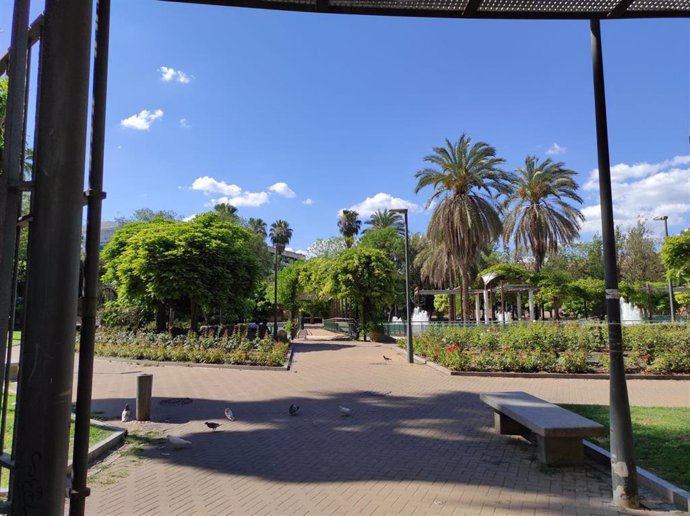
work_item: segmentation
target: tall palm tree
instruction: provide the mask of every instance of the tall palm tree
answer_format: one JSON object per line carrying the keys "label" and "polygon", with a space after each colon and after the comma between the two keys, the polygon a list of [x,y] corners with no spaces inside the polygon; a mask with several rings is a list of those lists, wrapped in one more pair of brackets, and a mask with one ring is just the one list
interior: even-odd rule
{"label": "tall palm tree", "polygon": [[214,210],[218,217],[222,221],[234,221],[238,219],[237,212],[237,208],[231,204],[225,203],[221,203],[214,206]]}
{"label": "tall palm tree", "polygon": [[248,230],[258,235],[262,236],[262,238],[266,238],[267,234],[267,223],[260,218],[249,218],[246,224]]}
{"label": "tall palm tree", "polygon": [[517,169],[512,179],[513,188],[503,204],[505,212],[503,239],[506,244],[512,239],[516,250],[530,250],[534,256],[536,272],[542,268],[547,251],[557,252],[559,244],[570,243],[579,237],[580,223],[585,218],[580,211],[567,200],[582,204],[582,200],[577,193],[578,186],[574,178],[576,172],[566,169],[563,162],[554,162],[549,158],[540,163],[536,156],[528,156],[525,160],[525,166]]}
{"label": "tall palm tree", "polygon": [[358,219],[359,213],[353,210],[343,210],[339,216],[338,225],[339,230],[345,239],[346,245],[350,249],[354,242],[354,238],[359,232],[361,228],[361,220]]}
{"label": "tall palm tree", "polygon": [[369,220],[364,223],[370,227],[364,230],[364,232],[376,229],[384,229],[388,227],[394,227],[402,236],[404,233],[404,225],[402,217],[400,213],[392,212],[387,209],[382,210],[378,210],[370,216]]}
{"label": "tall palm tree", "polygon": [[433,245],[443,243],[452,259],[458,265],[462,291],[462,310],[465,321],[470,317],[469,300],[469,287],[471,272],[484,248],[501,234],[502,227],[496,200],[499,195],[508,193],[510,185],[508,174],[498,168],[506,161],[497,157],[494,148],[483,142],[473,144],[470,137],[464,133],[456,143],[446,139],[445,147],[435,147],[432,154],[424,158],[425,162],[432,164],[436,168],[425,168],[414,174],[417,180],[416,193],[429,185],[434,190],[427,203],[427,208],[437,202],[428,226],[427,234]]}
{"label": "tall palm tree", "polygon": [[271,224],[269,235],[269,237],[278,254],[282,253],[292,237],[293,231],[289,226],[289,223],[284,220],[278,220]]}

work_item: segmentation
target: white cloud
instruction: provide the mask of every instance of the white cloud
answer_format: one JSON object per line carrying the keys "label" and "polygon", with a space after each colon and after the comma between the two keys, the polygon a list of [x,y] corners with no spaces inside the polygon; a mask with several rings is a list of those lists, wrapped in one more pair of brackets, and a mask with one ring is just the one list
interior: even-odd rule
{"label": "white cloud", "polygon": [[238,195],[231,197],[225,196],[211,201],[213,205],[224,203],[230,204],[236,207],[259,207],[269,202],[269,194],[266,192],[249,192],[245,191]]}
{"label": "white cloud", "polygon": [[192,190],[202,191],[207,195],[214,193],[219,193],[225,196],[229,196],[233,197],[238,196],[242,193],[242,189],[238,186],[233,184],[229,184],[223,181],[219,181],[209,176],[204,176],[196,178],[191,186]]}
{"label": "white cloud", "polygon": [[136,130],[148,130],[153,122],[163,117],[164,113],[162,109],[156,109],[155,111],[143,110],[136,114],[125,119],[121,120],[120,124],[122,127]]}
{"label": "white cloud", "polygon": [[186,129],[191,127],[191,126],[186,118],[181,118],[179,121],[180,127],[184,128]]}
{"label": "white cloud", "polygon": [[184,222],[188,222],[191,221],[197,217],[197,214],[193,214],[189,216],[184,218],[183,219]]}
{"label": "white cloud", "polygon": [[564,154],[567,150],[567,148],[558,144],[559,143],[555,143],[544,152],[548,155],[557,155]]}
{"label": "white cloud", "polygon": [[161,66],[158,70],[161,74],[161,79],[165,82],[169,82],[174,81],[179,83],[186,84],[190,83],[193,77],[184,72],[180,70],[176,70],[171,67]]}
{"label": "white cloud", "polygon": [[350,207],[349,209],[356,211],[363,217],[368,217],[378,210],[382,210],[394,208],[406,208],[411,212],[423,212],[422,208],[416,203],[400,198],[392,196],[391,194],[380,192],[372,197],[368,197],[363,201]]}
{"label": "white cloud", "polygon": [[310,198],[306,198],[303,202],[302,200],[302,204],[307,205],[313,205],[315,201],[314,200]]}
{"label": "white cloud", "polygon": [[[686,226],[690,224],[690,156],[680,156],[658,163],[617,164],[611,167],[612,185],[612,194],[614,206],[614,222],[626,228],[632,226],[640,219],[647,220],[659,215],[668,215],[670,224]],[[582,227],[582,233],[601,232],[601,217],[599,204],[583,207],[582,212],[586,219]],[[590,173],[590,178],[584,187],[584,191],[597,192],[599,188],[597,168]],[[663,229],[660,223],[658,228],[653,225],[648,227],[659,234]]]}
{"label": "white cloud", "polygon": [[286,182],[279,182],[272,185],[268,188],[270,192],[277,193],[277,194],[287,198],[293,198],[296,196],[295,192],[291,189],[289,187]]}

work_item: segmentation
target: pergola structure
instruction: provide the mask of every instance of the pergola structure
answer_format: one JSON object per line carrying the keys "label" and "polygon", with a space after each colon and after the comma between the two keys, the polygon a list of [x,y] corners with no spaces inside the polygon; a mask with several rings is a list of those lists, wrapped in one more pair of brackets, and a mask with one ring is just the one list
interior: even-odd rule
{"label": "pergola structure", "polygon": [[[2,173],[0,177],[0,384],[2,388],[0,444],[4,433],[12,333],[16,295],[17,242],[22,231],[29,233],[27,284],[25,290],[14,443],[10,454],[1,454],[0,463],[11,470],[9,499],[0,509],[13,514],[59,515],[64,512],[66,466],[68,453],[76,315],[79,304],[82,317],[76,411],[73,480],[68,492],[71,514],[83,514],[88,491],[86,476],[98,276],[99,234],[101,214],[106,91],[107,87],[110,0],[98,0],[93,80],[90,84],[93,8],[89,0],[45,0],[44,15],[29,27],[29,0],[14,0],[11,47],[0,59],[0,73],[9,77]],[[690,17],[690,0],[168,0],[178,2],[327,13],[425,17],[504,19],[577,19],[590,20],[595,100],[597,140],[611,367],[611,453],[614,503],[632,508],[638,504],[636,472],[632,454],[632,435],[622,355],[619,297],[615,264],[615,246],[600,28],[600,20],[634,18]],[[38,69],[37,114],[35,127],[33,178],[23,178],[31,46],[38,38],[41,42]],[[87,229],[83,289],[80,280],[80,238],[83,207],[87,205]],[[89,146],[88,188],[84,192],[89,98],[92,102]],[[22,195],[29,191],[31,196],[30,214],[21,212]]]}

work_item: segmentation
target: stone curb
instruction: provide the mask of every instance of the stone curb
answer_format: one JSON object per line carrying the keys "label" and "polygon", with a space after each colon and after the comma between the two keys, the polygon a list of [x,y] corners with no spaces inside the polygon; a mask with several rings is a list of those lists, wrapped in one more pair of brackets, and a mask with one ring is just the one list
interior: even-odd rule
{"label": "stone curb", "polygon": [[[674,504],[686,512],[690,514],[690,493],[680,488],[644,469],[638,466],[637,468],[638,481],[640,485],[660,496],[666,501]],[[586,440],[583,440],[585,454],[600,464],[610,466],[610,453],[606,450]]]}
{"label": "stone curb", "polygon": [[159,361],[143,359],[137,359],[122,357],[113,357],[96,355],[94,358],[109,361],[138,364],[146,366],[162,367],[169,366],[194,367],[219,368],[228,369],[251,370],[278,371],[287,371],[290,369],[294,352],[294,345],[290,345],[287,356],[287,361],[285,365],[281,366],[260,366],[237,364],[222,364],[202,363],[183,361]]}

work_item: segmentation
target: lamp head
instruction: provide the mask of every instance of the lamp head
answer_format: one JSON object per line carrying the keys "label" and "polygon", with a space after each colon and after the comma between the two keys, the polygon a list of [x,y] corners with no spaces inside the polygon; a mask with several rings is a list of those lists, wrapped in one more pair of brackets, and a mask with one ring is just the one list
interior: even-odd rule
{"label": "lamp head", "polygon": [[394,213],[406,214],[408,211],[408,209],[406,208],[392,208],[388,210],[389,212]]}
{"label": "lamp head", "polygon": [[661,216],[657,216],[653,217],[653,220],[659,221],[663,221],[668,219],[668,216],[664,215],[659,215]]}

